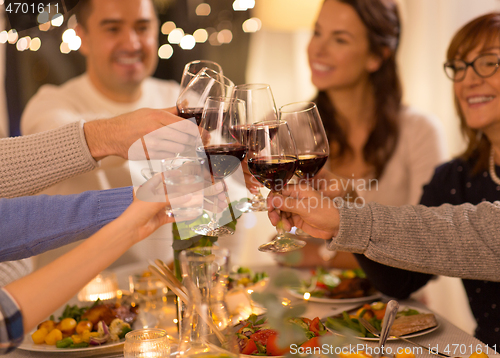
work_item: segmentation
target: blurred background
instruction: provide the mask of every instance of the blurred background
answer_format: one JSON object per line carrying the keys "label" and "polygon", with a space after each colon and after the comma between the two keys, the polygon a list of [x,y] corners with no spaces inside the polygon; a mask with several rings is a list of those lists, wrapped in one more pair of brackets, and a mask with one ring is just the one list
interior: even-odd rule
{"label": "blurred background", "polygon": [[[161,24],[159,62],[155,77],[180,81],[183,66],[188,62],[197,59],[213,60],[222,65],[225,74],[237,84],[255,82],[269,83],[273,91],[277,107],[292,102],[312,99],[316,92],[310,82],[310,73],[305,50],[311,35],[314,20],[323,0],[154,0],[157,5]],[[460,152],[464,144],[459,131],[458,120],[453,108],[452,83],[445,76],[442,69],[446,48],[454,32],[467,21],[484,13],[500,9],[500,0],[399,0],[402,19],[402,37],[398,59],[404,87],[404,102],[439,117],[446,130],[450,158]],[[84,59],[78,54],[79,39],[72,30],[77,23],[70,13],[38,27],[17,33],[1,15],[0,34],[0,78],[5,85],[0,87],[0,137],[19,135],[19,119],[26,103],[44,83],[61,84],[84,71]],[[474,328],[461,283],[457,279],[441,278],[428,285],[426,296],[428,305],[470,334]],[[255,248],[274,234],[274,228],[267,222],[265,213],[243,215],[238,225],[246,227],[241,251],[241,265],[268,264],[273,262],[272,255],[260,253]]]}

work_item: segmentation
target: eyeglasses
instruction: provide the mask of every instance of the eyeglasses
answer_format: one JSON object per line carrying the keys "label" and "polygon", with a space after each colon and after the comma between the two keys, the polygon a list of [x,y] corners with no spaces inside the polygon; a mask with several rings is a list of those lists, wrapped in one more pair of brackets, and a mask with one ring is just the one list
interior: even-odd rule
{"label": "eyeglasses", "polygon": [[468,62],[458,59],[446,62],[444,65],[444,69],[447,77],[456,82],[462,81],[465,77],[467,68],[471,66],[476,74],[482,78],[486,78],[492,76],[497,70],[499,68],[500,62],[498,55],[494,54],[483,54],[476,57],[472,62]]}

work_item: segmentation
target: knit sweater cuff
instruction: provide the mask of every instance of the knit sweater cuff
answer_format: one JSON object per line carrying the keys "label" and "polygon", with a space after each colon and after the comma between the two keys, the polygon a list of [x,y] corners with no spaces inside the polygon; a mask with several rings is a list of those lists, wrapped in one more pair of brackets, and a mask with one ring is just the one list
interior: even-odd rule
{"label": "knit sweater cuff", "polygon": [[368,246],[371,237],[372,229],[372,213],[369,205],[361,208],[357,208],[341,199],[336,198],[336,204],[339,209],[340,222],[339,227],[339,231],[337,235],[327,247],[331,250],[352,252],[355,253],[364,253]]}
{"label": "knit sweater cuff", "polygon": [[97,218],[98,222],[106,223],[112,221],[124,212],[133,201],[133,187],[123,187],[114,189],[99,191],[98,202],[98,209],[99,217]]}
{"label": "knit sweater cuff", "polygon": [[83,144],[82,147],[83,154],[92,166],[97,167],[101,166],[100,165],[100,161],[96,161],[92,156],[89,147],[88,148],[86,137],[85,138],[84,126],[86,122],[83,120],[79,120],[79,125],[80,139]]}

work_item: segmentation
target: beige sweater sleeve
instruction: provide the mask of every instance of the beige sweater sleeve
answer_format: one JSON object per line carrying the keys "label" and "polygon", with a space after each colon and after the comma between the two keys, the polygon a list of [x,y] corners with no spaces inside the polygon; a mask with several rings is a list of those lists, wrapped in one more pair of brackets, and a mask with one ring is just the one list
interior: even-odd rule
{"label": "beige sweater sleeve", "polygon": [[374,261],[390,266],[419,272],[479,280],[500,281],[500,202],[484,202],[476,206],[469,204],[454,206],[447,204],[438,207],[428,208],[422,205],[416,206],[393,207],[372,203],[361,209],[340,208],[340,228],[339,233],[328,246],[332,250],[347,251],[362,254]]}
{"label": "beige sweater sleeve", "polygon": [[90,154],[85,138],[82,121],[72,123],[56,129],[31,135],[12,138],[0,139],[0,198],[10,198],[35,194],[52,185],[68,178],[90,171],[99,165]]}

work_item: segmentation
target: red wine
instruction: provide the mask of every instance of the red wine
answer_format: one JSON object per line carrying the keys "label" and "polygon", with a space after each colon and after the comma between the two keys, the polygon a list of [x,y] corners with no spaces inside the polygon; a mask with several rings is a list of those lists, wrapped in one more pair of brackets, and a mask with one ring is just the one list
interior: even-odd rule
{"label": "red wine", "polygon": [[212,145],[199,148],[196,150],[199,156],[206,156],[208,160],[206,162],[213,177],[217,179],[222,179],[234,173],[239,166],[241,161],[245,158],[246,152],[246,147],[240,144],[225,144],[221,145]]}
{"label": "red wine", "polygon": [[297,165],[297,159],[294,157],[269,157],[261,158],[257,157],[248,159],[248,167],[251,174],[261,183],[269,189],[275,191],[280,191],[287,182],[291,179],[295,172]]}
{"label": "red wine", "polygon": [[199,126],[200,125],[202,116],[203,108],[187,108],[179,109],[178,107],[178,110],[179,116],[185,119],[189,119],[190,118],[195,117],[197,125]]}
{"label": "red wine", "polygon": [[307,154],[299,155],[297,164],[296,175],[302,178],[310,178],[314,177],[327,161],[328,155],[323,153],[311,153]]}
{"label": "red wine", "polygon": [[263,129],[268,128],[269,137],[272,140],[276,134],[279,126],[273,127],[261,127],[262,130],[257,130],[257,132],[254,136],[252,143],[249,143],[252,124],[244,124],[242,125],[236,125],[231,127],[230,130],[231,135],[240,143],[250,148],[257,148],[255,147],[264,148],[265,146],[265,142],[266,134]]}

